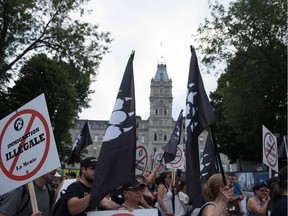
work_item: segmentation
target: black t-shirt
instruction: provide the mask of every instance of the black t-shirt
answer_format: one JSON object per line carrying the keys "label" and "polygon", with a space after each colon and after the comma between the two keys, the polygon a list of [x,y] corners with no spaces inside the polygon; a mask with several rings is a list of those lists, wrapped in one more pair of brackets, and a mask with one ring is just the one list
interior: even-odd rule
{"label": "black t-shirt", "polygon": [[[76,197],[80,199],[90,194],[91,188],[88,187],[81,182],[79,181],[77,182],[75,182],[68,186],[66,193],[67,203],[68,201],[68,200],[74,197]],[[76,216],[86,216],[88,211],[90,210],[89,207],[85,209],[84,212],[81,213]]]}
{"label": "black t-shirt", "polygon": [[287,216],[287,197],[286,195],[282,195],[279,197],[270,204],[271,216]]}

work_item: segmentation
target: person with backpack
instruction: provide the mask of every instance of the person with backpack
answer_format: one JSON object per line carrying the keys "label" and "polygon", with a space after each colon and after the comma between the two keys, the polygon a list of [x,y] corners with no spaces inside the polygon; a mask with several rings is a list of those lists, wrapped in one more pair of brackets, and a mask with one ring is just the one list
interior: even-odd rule
{"label": "person with backpack", "polygon": [[57,170],[54,170],[38,178],[33,181],[36,198],[39,212],[33,212],[29,194],[28,185],[21,186],[3,195],[3,199],[0,205],[0,216],[29,216],[33,215],[34,216],[39,215],[46,216],[50,216],[52,204],[54,199],[53,192],[49,191],[48,187],[48,183],[52,181],[55,174]]}

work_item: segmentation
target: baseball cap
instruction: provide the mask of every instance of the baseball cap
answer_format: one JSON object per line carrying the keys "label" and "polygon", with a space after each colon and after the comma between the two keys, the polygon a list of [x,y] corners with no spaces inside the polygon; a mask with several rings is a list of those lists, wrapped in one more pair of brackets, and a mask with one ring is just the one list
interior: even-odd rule
{"label": "baseball cap", "polygon": [[135,180],[123,186],[123,190],[132,190],[138,188],[145,188],[146,186],[146,184],[142,183],[141,183],[135,179],[133,179]]}
{"label": "baseball cap", "polygon": [[61,176],[57,171],[54,176],[55,177],[61,177]]}
{"label": "baseball cap", "polygon": [[84,159],[81,161],[81,167],[96,166],[97,164],[97,159],[94,157],[88,157]]}

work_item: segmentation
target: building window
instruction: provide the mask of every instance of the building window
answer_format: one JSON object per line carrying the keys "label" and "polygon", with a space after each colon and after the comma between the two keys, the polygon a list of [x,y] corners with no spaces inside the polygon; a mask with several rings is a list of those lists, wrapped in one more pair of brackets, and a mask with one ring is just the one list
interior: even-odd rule
{"label": "building window", "polygon": [[163,134],[161,132],[159,135],[159,139],[160,141],[163,140]]}
{"label": "building window", "polygon": [[164,110],[164,115],[167,115],[167,109]]}
{"label": "building window", "polygon": [[94,142],[98,142],[98,135],[97,135],[95,136],[94,137]]}
{"label": "building window", "polygon": [[157,141],[157,135],[158,134],[154,133],[154,141]]}
{"label": "building window", "polygon": [[158,115],[158,111],[159,110],[155,109],[155,115]]}
{"label": "building window", "polygon": [[144,140],[144,136],[141,136],[141,138],[140,142],[143,143],[144,143],[145,139]]}
{"label": "building window", "polygon": [[167,135],[165,133],[164,137],[164,141],[167,141]]}
{"label": "building window", "polygon": [[159,120],[159,126],[163,126],[163,120]]}

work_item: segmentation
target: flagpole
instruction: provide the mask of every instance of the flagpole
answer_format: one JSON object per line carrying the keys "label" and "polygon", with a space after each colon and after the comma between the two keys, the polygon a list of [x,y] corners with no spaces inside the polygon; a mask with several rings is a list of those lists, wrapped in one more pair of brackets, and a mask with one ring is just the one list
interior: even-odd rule
{"label": "flagpole", "polygon": [[218,162],[218,167],[220,168],[220,172],[223,180],[224,186],[227,186],[226,178],[224,172],[220,156],[217,146],[216,140],[215,136],[214,131],[212,128],[212,126],[209,127],[210,130],[213,142],[213,145],[216,157],[216,161]]}

